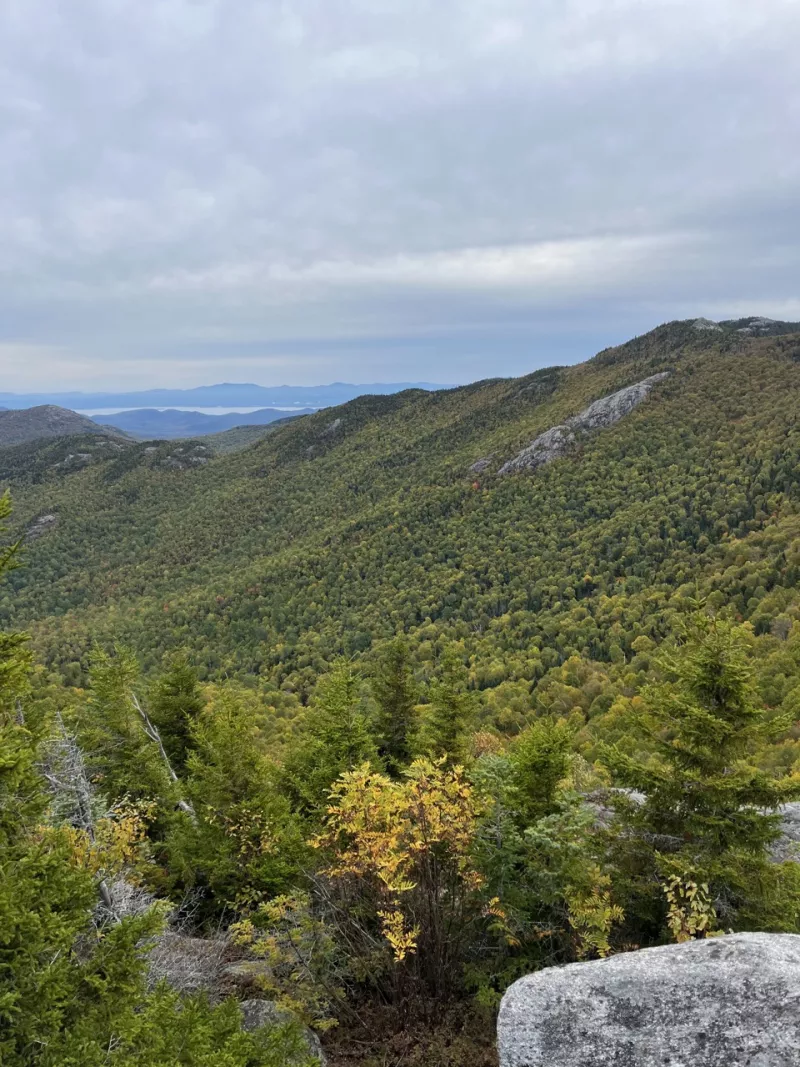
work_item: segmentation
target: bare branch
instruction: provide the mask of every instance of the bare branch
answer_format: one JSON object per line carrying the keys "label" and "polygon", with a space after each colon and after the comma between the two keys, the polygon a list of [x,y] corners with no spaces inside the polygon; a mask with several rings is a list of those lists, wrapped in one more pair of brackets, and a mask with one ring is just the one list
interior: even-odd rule
{"label": "bare branch", "polygon": [[[180,785],[179,779],[171,764],[158,730],[156,726],[149,717],[135,694],[131,692],[131,703],[141,718],[144,730],[149,739],[155,743],[158,747],[160,755],[171,781]],[[177,801],[178,808],[186,813],[192,821],[196,823],[196,814],[191,803],[182,798]]]}

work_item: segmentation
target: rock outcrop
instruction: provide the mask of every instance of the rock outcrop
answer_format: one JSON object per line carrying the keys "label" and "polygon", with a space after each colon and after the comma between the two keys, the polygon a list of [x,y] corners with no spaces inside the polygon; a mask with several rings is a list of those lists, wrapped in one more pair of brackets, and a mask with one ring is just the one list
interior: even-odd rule
{"label": "rock outcrop", "polygon": [[773,332],[774,328],[777,324],[776,320],[764,317],[753,317],[748,320],[746,325],[737,328],[737,332],[746,335],[754,335],[759,336],[764,335],[768,335]]}
{"label": "rock outcrop", "polygon": [[669,372],[661,372],[595,401],[583,411],[560,425],[554,426],[540,435],[528,446],[501,467],[498,473],[502,475],[528,470],[535,470],[566,454],[581,437],[593,431],[613,425],[635,408],[646,398],[656,383],[667,377]]}
{"label": "rock outcrop", "polygon": [[481,458],[474,462],[469,468],[470,473],[479,474],[487,470],[491,465],[493,457],[491,456]]}
{"label": "rock outcrop", "polygon": [[55,526],[57,522],[57,515],[51,513],[42,515],[33,520],[33,521],[26,531],[25,537],[29,541],[36,540]]}
{"label": "rock outcrop", "polygon": [[149,969],[151,983],[164,980],[173,988],[182,993],[195,993],[204,991],[212,995],[216,992],[225,963],[225,957],[228,945],[225,939],[206,939],[188,936],[168,930],[159,937],[149,954]]}
{"label": "rock outcrop", "polygon": [[707,318],[702,317],[692,321],[692,326],[696,329],[702,331],[723,332],[722,327],[717,323]]}
{"label": "rock outcrop", "polygon": [[781,835],[771,848],[771,858],[777,862],[793,861],[800,862],[800,802],[789,802],[781,810]]}
{"label": "rock outcrop", "polygon": [[[277,1026],[296,1021],[292,1015],[268,1000],[247,1000],[240,1003],[240,1007],[243,1017],[242,1028],[247,1031],[252,1031],[265,1026]],[[322,1067],[327,1063],[318,1035],[308,1027],[302,1027],[302,1047],[298,1049],[296,1063],[304,1067],[309,1057],[315,1058]]]}
{"label": "rock outcrop", "polygon": [[286,1064],[305,1067],[309,1057],[316,1058],[323,1066],[326,1061],[319,1038],[313,1030],[300,1024],[293,1014],[270,1000],[259,997],[261,977],[270,971],[264,960],[229,959],[237,950],[225,936],[207,939],[189,936],[168,930],[159,937],[149,952],[149,980],[152,985],[164,980],[174,989],[183,994],[204,993],[213,1004],[231,995],[239,1000],[243,1029],[252,1031],[264,1026],[275,1026],[296,1023],[300,1034],[297,1057]]}
{"label": "rock outcrop", "polygon": [[800,935],[743,933],[626,953],[604,960],[547,969],[515,982],[506,993],[501,1004],[498,1026],[500,1067],[796,1067],[800,1062]]}

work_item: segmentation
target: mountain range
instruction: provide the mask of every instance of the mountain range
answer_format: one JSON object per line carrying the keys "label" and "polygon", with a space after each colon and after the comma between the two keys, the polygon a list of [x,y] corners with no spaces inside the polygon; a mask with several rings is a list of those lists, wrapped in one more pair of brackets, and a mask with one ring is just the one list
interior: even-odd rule
{"label": "mountain range", "polygon": [[431,392],[415,388],[384,396],[366,396],[277,425],[254,443],[239,439],[233,452],[214,449],[213,438],[154,443],[66,436],[0,449],[0,480],[13,490],[16,532],[38,531],[0,606],[0,623],[26,626],[49,668],[78,683],[84,677],[91,645],[121,640],[135,649],[146,671],[155,668],[166,649],[185,646],[205,676],[267,677],[302,694],[337,656],[367,656],[395,633],[404,631],[421,672],[431,669],[443,641],[456,642],[489,708],[495,688],[514,693],[573,656],[603,663],[632,655],[632,643],[643,634],[655,640],[667,633],[690,596],[725,605],[764,633],[798,608],[800,469],[800,325],[752,318],[729,323],[689,320],[669,323],[578,365]]}
{"label": "mountain range", "polygon": [[173,407],[196,408],[243,406],[256,408],[285,407],[319,408],[340,404],[364,394],[386,395],[412,388],[435,390],[449,387],[430,383],[375,383],[360,385],[337,382],[328,385],[308,386],[262,386],[250,383],[226,383],[183,389],[162,388],[128,392],[84,392],[80,391],[21,394],[0,391],[0,407],[21,408],[49,404],[85,411],[103,408],[156,408]]}

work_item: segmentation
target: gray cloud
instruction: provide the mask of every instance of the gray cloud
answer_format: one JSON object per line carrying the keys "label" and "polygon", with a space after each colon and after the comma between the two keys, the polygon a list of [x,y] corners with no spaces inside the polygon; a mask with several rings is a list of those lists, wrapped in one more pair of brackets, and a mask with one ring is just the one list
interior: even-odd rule
{"label": "gray cloud", "polygon": [[188,384],[215,379],[288,380],[427,378],[456,381],[579,357],[670,317],[759,312],[800,319],[800,77],[796,60],[800,6],[791,0],[488,0],[162,0],[150,5],[127,0],[9,0],[0,11],[0,349],[6,388],[36,388],[44,377],[55,386]]}

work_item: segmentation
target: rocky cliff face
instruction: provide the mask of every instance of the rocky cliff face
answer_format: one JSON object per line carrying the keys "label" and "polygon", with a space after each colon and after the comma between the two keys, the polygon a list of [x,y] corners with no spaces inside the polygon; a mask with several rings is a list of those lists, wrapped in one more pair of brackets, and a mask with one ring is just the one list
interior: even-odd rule
{"label": "rocky cliff face", "polygon": [[498,1024],[500,1067],[796,1067],[800,1062],[800,935],[751,934],[744,933],[627,953],[604,960],[547,969],[514,982],[502,1000]]}
{"label": "rocky cliff face", "polygon": [[501,467],[498,473],[502,475],[528,470],[534,470],[566,454],[583,435],[612,425],[625,416],[646,398],[656,383],[668,376],[668,372],[661,372],[594,402],[583,411],[562,424],[551,428],[540,435],[528,446]]}

